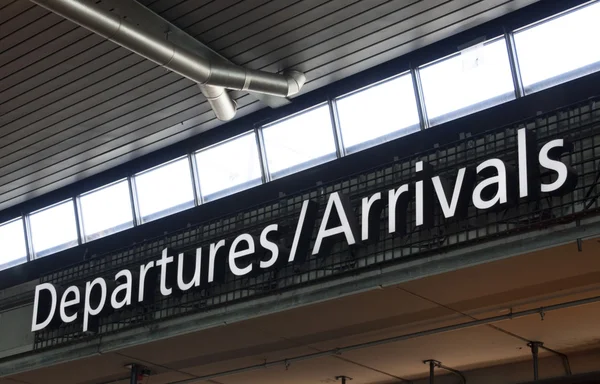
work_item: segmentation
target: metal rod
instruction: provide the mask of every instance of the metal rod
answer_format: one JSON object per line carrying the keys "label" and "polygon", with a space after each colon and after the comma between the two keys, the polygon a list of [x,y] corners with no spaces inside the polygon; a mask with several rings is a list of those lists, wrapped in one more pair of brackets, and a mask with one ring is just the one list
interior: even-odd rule
{"label": "metal rod", "polygon": [[138,375],[139,367],[137,364],[133,364],[131,365],[130,374],[130,384],[137,384],[138,382]]}
{"label": "metal rod", "polygon": [[478,320],[447,326],[417,332],[383,339],[328,350],[264,363],[239,368],[196,377],[184,380],[172,382],[169,384],[190,384],[215,378],[230,375],[269,368],[274,366],[285,365],[295,362],[334,355],[339,355],[345,352],[417,338],[442,333],[453,331],[515,319],[532,315],[538,315],[543,312],[546,313],[562,309],[570,308],[600,302],[600,296],[595,296],[590,298],[571,301],[559,304],[511,313]]}
{"label": "metal rod", "polygon": [[572,371],[570,365],[569,359],[567,355],[558,351],[554,350],[543,345],[538,346],[544,350],[552,353],[560,357],[563,363],[567,377],[572,375]]}
{"label": "metal rod", "polygon": [[531,348],[533,360],[534,381],[540,380],[539,379],[539,347],[543,345],[543,343],[535,341],[530,343],[527,345]]}
{"label": "metal rod", "polygon": [[465,384],[466,384],[467,381],[465,376],[460,371],[446,366],[440,363],[438,363],[437,365],[439,369],[440,368],[450,372],[451,373],[459,377],[460,378],[462,383]]}
{"label": "metal rod", "polygon": [[435,362],[432,360],[430,360],[429,363],[429,382],[430,384],[434,384],[435,378]]}

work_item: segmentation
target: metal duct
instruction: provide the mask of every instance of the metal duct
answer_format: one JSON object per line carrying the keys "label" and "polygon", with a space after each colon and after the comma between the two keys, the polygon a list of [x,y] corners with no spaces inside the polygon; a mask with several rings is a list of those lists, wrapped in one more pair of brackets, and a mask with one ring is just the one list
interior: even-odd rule
{"label": "metal duct", "polygon": [[199,85],[201,91],[211,106],[217,118],[223,121],[229,121],[235,116],[237,107],[235,101],[228,95],[226,90],[222,87],[207,85]]}
{"label": "metal duct", "polygon": [[[306,80],[305,75],[297,71],[290,71],[282,75],[244,68],[238,65],[221,62],[217,63],[175,45],[166,39],[153,36],[143,31],[140,27],[122,19],[114,13],[105,11],[94,4],[75,0],[31,0],[31,1],[104,37],[150,60],[199,84],[236,90],[243,90],[283,97],[291,96],[299,92]],[[204,94],[212,95],[209,101],[213,107],[217,105],[216,113],[219,118],[231,115],[231,108],[233,101],[227,101],[228,96],[226,92],[221,92],[217,89],[205,89],[201,88]],[[230,111],[217,111],[219,106],[226,106]]]}

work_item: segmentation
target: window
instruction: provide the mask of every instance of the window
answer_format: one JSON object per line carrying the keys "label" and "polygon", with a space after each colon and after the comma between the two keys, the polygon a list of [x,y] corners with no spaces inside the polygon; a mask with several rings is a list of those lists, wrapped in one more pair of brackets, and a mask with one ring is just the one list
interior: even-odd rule
{"label": "window", "polygon": [[240,191],[257,185],[262,182],[262,172],[255,132],[251,132],[202,150],[196,153],[196,162],[201,193],[204,201],[208,201]]}
{"label": "window", "polygon": [[524,88],[526,93],[532,93],[585,75],[600,70],[600,51],[598,44],[600,33],[600,3],[597,2],[545,21],[538,23],[515,32],[514,37],[519,65]]}
{"label": "window", "polygon": [[505,38],[500,38],[486,42],[464,50],[459,53],[424,66],[420,70],[420,74],[426,110],[430,125],[436,125],[514,99],[514,87]]}
{"label": "window", "polygon": [[27,261],[27,251],[25,239],[25,235],[22,218],[18,218],[2,224],[0,224],[0,270],[9,268]]}
{"label": "window", "polygon": [[31,230],[33,250],[35,257],[39,258],[78,245],[78,238],[75,211],[73,200],[69,200],[33,213],[29,216]]}
{"label": "window", "polygon": [[134,177],[135,187],[139,209],[140,218],[142,223],[154,220],[195,206],[193,188],[190,165],[187,157],[185,157],[162,165],[138,174]]}
{"label": "window", "polygon": [[347,153],[351,153],[386,142],[419,130],[419,117],[411,74],[405,74],[400,76],[341,97],[336,100],[342,139]]}
{"label": "window", "polygon": [[262,130],[269,173],[273,179],[279,178],[334,159],[336,158],[336,149],[328,103],[324,104],[263,127]]}
{"label": "window", "polygon": [[79,196],[80,207],[81,227],[85,241],[89,241],[103,237],[110,234],[133,227],[133,216],[129,191],[128,180],[123,180]]}

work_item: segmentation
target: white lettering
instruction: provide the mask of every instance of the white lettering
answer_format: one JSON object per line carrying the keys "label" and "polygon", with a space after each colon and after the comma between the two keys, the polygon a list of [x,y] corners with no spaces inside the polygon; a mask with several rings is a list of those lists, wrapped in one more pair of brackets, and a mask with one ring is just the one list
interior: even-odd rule
{"label": "white lettering", "polygon": [[209,260],[208,282],[210,283],[214,281],[215,269],[215,261],[219,248],[225,246],[225,240],[221,240],[215,244],[213,243],[210,245]]}
{"label": "white lettering", "polygon": [[168,264],[172,262],[175,259],[171,256],[168,256],[168,250],[166,247],[162,252],[162,257],[156,262],[156,266],[161,268],[160,281],[160,291],[163,296],[169,296],[172,292],[172,288],[166,287],[167,269]]}
{"label": "white lettering", "polygon": [[194,275],[190,282],[186,283],[183,280],[184,270],[183,272],[184,262],[184,254],[180,253],[178,256],[178,265],[177,280],[178,288],[182,291],[186,291],[194,287],[200,286],[201,280],[201,248],[197,248],[195,258],[195,270]]}
{"label": "white lettering", "polygon": [[[62,296],[60,304],[60,314],[61,320],[65,323],[69,323],[75,321],[77,318],[77,312],[75,311],[72,315],[68,315],[65,310],[69,307],[80,303],[80,292],[78,286],[71,286],[66,289]],[[74,298],[68,301],[68,295],[74,294]]]}
{"label": "white lettering", "polygon": [[564,139],[556,139],[545,144],[541,149],[539,153],[539,162],[542,167],[556,172],[557,176],[556,180],[550,184],[541,183],[541,192],[551,192],[559,190],[567,181],[569,173],[567,165],[560,161],[551,159],[548,152],[554,148],[559,148],[564,146]]}
{"label": "white lettering", "polygon": [[[251,262],[245,268],[239,268],[236,263],[236,259],[255,253],[255,247],[253,238],[248,234],[242,234],[237,236],[232,243],[229,253],[229,266],[232,273],[237,276],[242,276],[247,274],[251,272],[253,267]],[[247,242],[247,249],[237,250],[238,245],[242,242]]]}
{"label": "white lettering", "polygon": [[[88,331],[89,317],[97,315],[101,312],[105,304],[106,300],[107,288],[106,283],[104,279],[99,277],[90,282],[86,282],[85,298],[83,316],[83,332]],[[91,297],[92,290],[98,285],[101,291],[99,300],[95,308],[92,308]]]}
{"label": "white lettering", "polygon": [[[491,167],[496,168],[497,175],[495,176],[489,177],[478,184],[475,188],[472,195],[473,202],[476,208],[481,209],[487,209],[497,204],[503,204],[508,201],[506,175],[506,169],[503,161],[499,159],[490,159],[478,165],[477,170],[478,174],[485,169]],[[484,189],[494,184],[497,184],[497,190],[495,195],[488,200],[484,200],[481,195]]]}
{"label": "white lettering", "polygon": [[436,176],[432,178],[433,185],[445,218],[450,218],[455,215],[459,200],[464,179],[465,178],[466,168],[459,169],[451,198],[451,202],[449,204],[440,177]]}
{"label": "white lettering", "polygon": [[267,237],[270,232],[274,232],[278,231],[278,224],[271,224],[264,229],[261,233],[260,238],[260,246],[267,250],[271,252],[271,258],[266,261],[260,261],[260,268],[264,269],[268,268],[272,266],[276,263],[279,256],[279,248],[275,242],[269,241]]}
{"label": "white lettering", "polygon": [[[329,237],[339,234],[344,234],[348,245],[354,245],[356,242],[356,237],[348,219],[347,214],[344,208],[338,191],[330,194],[323,218],[320,226],[313,250],[312,254],[315,255],[319,253],[323,240]],[[334,206],[340,221],[341,225],[328,229],[327,226]]]}
{"label": "white lettering", "polygon": [[[115,281],[125,276],[125,284],[119,284],[113,291],[111,295],[111,306],[115,309],[119,309],[127,305],[130,305],[132,300],[132,283],[132,279],[133,280],[131,271],[127,270],[123,270],[118,272],[115,276]],[[124,298],[120,301],[116,300],[118,296],[121,291],[125,291]]]}
{"label": "white lettering", "polygon": [[[31,331],[33,332],[41,330],[48,326],[51,322],[55,313],[56,306],[57,302],[57,293],[55,288],[52,284],[48,283],[44,283],[36,286],[35,291],[33,311],[32,326]],[[49,307],[50,309],[46,319],[40,323],[37,323],[38,314],[38,310],[40,303],[40,292],[44,290],[49,291],[51,298],[51,303]]]}

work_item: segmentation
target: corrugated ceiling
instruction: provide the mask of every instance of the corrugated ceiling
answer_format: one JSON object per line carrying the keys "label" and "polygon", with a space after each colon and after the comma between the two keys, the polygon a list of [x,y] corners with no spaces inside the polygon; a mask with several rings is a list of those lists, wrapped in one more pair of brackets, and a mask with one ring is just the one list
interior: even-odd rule
{"label": "corrugated ceiling", "polygon": [[[0,210],[85,178],[219,125],[198,88],[192,82],[166,70],[25,0],[0,0]],[[294,68],[304,71],[308,79],[303,94],[529,4],[537,0],[395,0],[141,0],[151,9],[234,62],[252,68],[273,71]],[[236,91],[241,116],[265,107],[252,96]]]}

